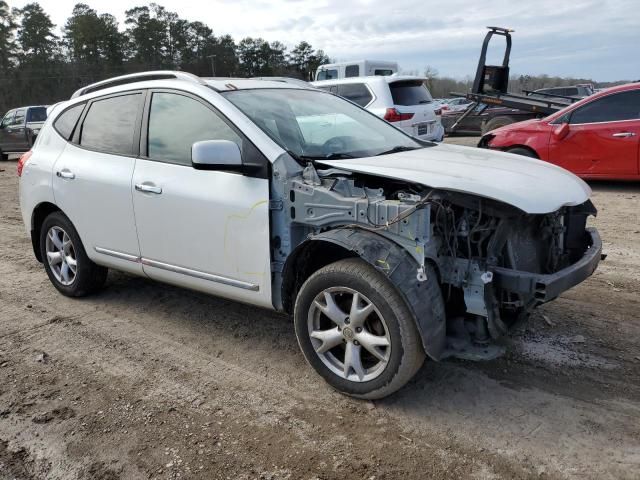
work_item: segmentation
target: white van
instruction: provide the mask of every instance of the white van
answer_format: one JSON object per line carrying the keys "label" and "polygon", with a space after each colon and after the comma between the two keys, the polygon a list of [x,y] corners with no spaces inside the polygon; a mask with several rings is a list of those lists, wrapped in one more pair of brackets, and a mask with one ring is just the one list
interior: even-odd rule
{"label": "white van", "polygon": [[388,76],[398,72],[398,62],[367,60],[354,61],[344,62],[322,65],[316,70],[315,77],[315,81],[347,78],[354,77],[377,76]]}
{"label": "white van", "polygon": [[426,78],[413,76],[406,76],[394,74],[389,76],[373,76],[312,82],[313,86],[330,92],[345,98],[357,104],[398,127],[410,135],[425,140],[439,142],[443,140],[445,132],[441,122],[441,109],[435,104],[426,84]]}

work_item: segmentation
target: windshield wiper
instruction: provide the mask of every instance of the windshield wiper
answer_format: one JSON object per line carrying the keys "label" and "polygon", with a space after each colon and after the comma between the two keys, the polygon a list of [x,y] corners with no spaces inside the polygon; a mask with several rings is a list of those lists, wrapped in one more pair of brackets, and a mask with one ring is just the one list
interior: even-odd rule
{"label": "windshield wiper", "polygon": [[396,146],[388,150],[376,154],[376,156],[378,156],[395,153],[414,150],[420,148],[420,147],[397,146]]}
{"label": "windshield wiper", "polygon": [[295,160],[299,163],[313,161],[319,159],[319,157],[314,157],[302,154],[303,155],[300,155],[296,153],[291,150],[286,150],[287,155],[288,154]]}
{"label": "windshield wiper", "polygon": [[355,158],[354,156],[346,153],[339,153],[335,152],[327,155],[323,157],[320,158],[328,160],[335,159],[350,159]]}
{"label": "windshield wiper", "polygon": [[302,154],[302,155],[297,154],[291,150],[287,150],[287,152],[294,160],[306,162],[310,161],[323,160],[344,159],[348,159],[357,158],[352,155],[345,153],[341,153],[335,152],[327,155],[321,156],[311,156]]}

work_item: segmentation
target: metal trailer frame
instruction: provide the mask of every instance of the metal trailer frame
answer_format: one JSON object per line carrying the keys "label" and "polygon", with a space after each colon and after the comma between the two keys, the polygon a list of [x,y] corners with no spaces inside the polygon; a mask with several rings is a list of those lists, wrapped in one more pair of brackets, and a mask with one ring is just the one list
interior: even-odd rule
{"label": "metal trailer frame", "polygon": [[[481,103],[494,106],[502,106],[535,113],[541,116],[546,116],[556,112],[572,104],[579,99],[570,97],[558,96],[550,94],[539,94],[544,98],[536,98],[526,95],[507,93],[509,64],[512,41],[511,34],[515,30],[499,27],[487,27],[489,30],[484,39],[473,85],[472,91],[467,93],[451,92],[453,97],[465,97],[473,102],[468,108],[458,119],[451,128],[451,132],[455,132],[458,124],[468,116]],[[500,91],[485,92],[486,66],[486,56],[490,40],[495,35],[505,37],[506,45],[502,65],[494,68],[501,68],[507,76],[507,81]]]}

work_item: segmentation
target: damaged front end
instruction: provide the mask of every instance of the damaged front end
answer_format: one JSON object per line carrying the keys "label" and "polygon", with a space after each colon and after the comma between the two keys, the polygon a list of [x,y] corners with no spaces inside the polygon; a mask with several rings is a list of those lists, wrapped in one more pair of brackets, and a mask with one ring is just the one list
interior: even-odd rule
{"label": "damaged front end", "polygon": [[[587,217],[597,213],[590,201],[577,206],[567,206],[549,214],[528,214],[508,204],[476,195],[431,188],[410,182],[336,169],[318,169],[312,164],[294,173],[286,156],[274,164],[272,188],[272,252],[276,308],[291,310],[287,302],[297,285],[304,280],[306,266],[318,260],[318,255],[335,255],[333,250],[314,249],[313,245],[331,245],[367,261],[388,277],[403,295],[414,314],[426,353],[436,360],[450,356],[477,359],[495,358],[501,351],[491,343],[527,317],[533,308],[556,297],[562,292],[586,279],[595,269],[601,257],[601,243],[596,230],[586,228]],[[438,282],[443,299],[426,298],[425,282]]]}
{"label": "damaged front end", "polygon": [[473,359],[491,358],[497,356],[501,349],[486,346],[527,318],[534,308],[557,297],[562,292],[580,283],[593,273],[601,257],[602,246],[597,230],[586,227],[587,217],[597,213],[590,200],[578,206],[564,207],[550,214],[527,214],[512,207],[476,197],[463,199],[454,194],[445,201],[448,210],[436,224],[444,241],[439,251],[439,262],[448,315],[447,355]]}

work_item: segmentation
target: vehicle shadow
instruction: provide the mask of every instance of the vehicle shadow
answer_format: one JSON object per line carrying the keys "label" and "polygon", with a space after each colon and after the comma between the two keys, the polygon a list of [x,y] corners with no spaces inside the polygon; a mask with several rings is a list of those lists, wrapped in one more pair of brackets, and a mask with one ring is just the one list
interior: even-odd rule
{"label": "vehicle shadow", "polygon": [[[324,388],[322,380],[311,372],[299,349],[290,317],[267,310],[117,272],[110,272],[107,288],[92,300],[102,309],[172,337],[180,338],[181,342],[192,344],[194,349],[233,362],[244,368],[282,375],[289,382],[311,382],[313,388]],[[452,359],[439,362],[428,360],[412,381],[398,393],[382,403],[392,405],[414,405],[417,400],[426,414],[429,405],[437,410],[451,405],[472,410],[481,397],[490,402],[502,402],[512,397],[515,404],[532,389],[551,395],[571,398],[575,400],[590,401],[608,397],[609,393],[590,377],[546,365],[520,359],[516,360],[509,354],[504,358],[483,362],[474,362]]]}
{"label": "vehicle shadow", "polygon": [[626,193],[631,193],[633,194],[640,193],[640,181],[616,181],[594,180],[589,180],[588,183],[594,192]]}

